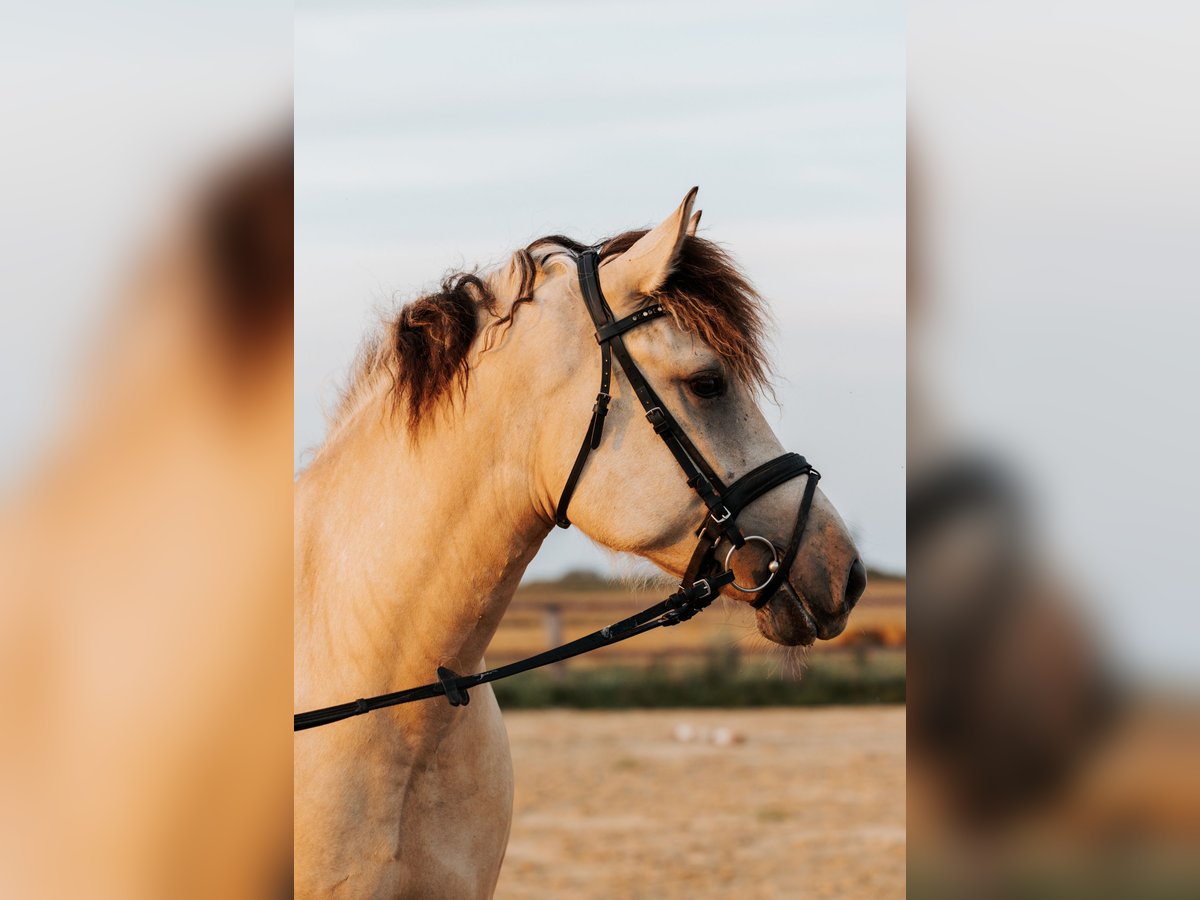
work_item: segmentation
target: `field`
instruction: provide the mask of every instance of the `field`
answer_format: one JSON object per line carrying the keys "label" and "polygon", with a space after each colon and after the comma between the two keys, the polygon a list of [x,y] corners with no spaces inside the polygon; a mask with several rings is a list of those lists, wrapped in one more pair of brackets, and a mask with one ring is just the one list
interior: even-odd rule
{"label": "field", "polygon": [[511,840],[496,896],[505,900],[554,897],[589,898],[789,898],[798,897],[887,898],[905,895],[905,710],[901,705],[804,709],[607,711],[511,711],[504,713],[514,756],[516,791]]}
{"label": "field", "polygon": [[[495,685],[512,743],[516,782],[513,830],[497,898],[685,898],[901,897],[905,889],[905,707],[904,659],[906,638],[905,581],[874,577],[842,637],[799,654],[761,639],[745,604],[720,602],[680,627],[659,630],[541,672],[528,673]],[[651,605],[671,591],[663,586],[634,591],[587,576],[568,577],[557,583],[528,585],[519,591],[487,653],[488,664],[508,662],[585,634]]]}

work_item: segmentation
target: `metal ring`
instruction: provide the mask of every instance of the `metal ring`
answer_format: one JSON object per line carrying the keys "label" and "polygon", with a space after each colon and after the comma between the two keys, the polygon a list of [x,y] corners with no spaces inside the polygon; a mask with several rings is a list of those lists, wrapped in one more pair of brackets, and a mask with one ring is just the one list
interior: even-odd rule
{"label": "metal ring", "polygon": [[[777,573],[778,561],[778,551],[774,544],[766,538],[758,535],[751,535],[744,538],[744,542],[757,541],[762,542],[771,549],[774,564],[776,568],[770,572],[766,580],[760,585],[752,587],[742,587],[733,581],[730,586],[742,593],[754,593],[765,589],[771,582]],[[724,561],[724,569],[730,570],[729,563],[734,552],[740,548],[736,546],[731,546]]]}

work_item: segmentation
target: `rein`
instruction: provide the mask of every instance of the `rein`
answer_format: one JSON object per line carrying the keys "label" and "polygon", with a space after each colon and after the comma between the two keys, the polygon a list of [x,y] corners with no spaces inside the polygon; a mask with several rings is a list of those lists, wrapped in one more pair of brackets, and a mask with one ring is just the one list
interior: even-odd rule
{"label": "rein", "polygon": [[726,572],[712,580],[702,579],[687,590],[681,589],[662,601],[628,618],[578,639],[519,661],[477,674],[459,675],[444,667],[437,667],[438,681],[422,686],[295,715],[294,731],[309,729],[383,708],[444,695],[452,706],[468,705],[469,701],[468,688],[495,681],[577,656],[630,638],[658,628],[675,625],[687,620],[712,603],[721,587],[733,581],[733,573]]}
{"label": "rein", "polygon": [[[469,704],[468,689],[590,652],[661,627],[673,626],[687,620],[711,604],[724,586],[730,585],[740,592],[758,594],[751,604],[754,609],[763,608],[786,579],[800,547],[820,475],[800,454],[786,453],[756,467],[726,486],[663,404],[629,354],[622,337],[627,331],[667,314],[661,303],[616,320],[602,293],[599,278],[600,250],[594,246],[578,254],[579,284],[594,325],[602,356],[600,387],[587,431],[556,508],[556,525],[569,528],[568,507],[591,452],[599,447],[611,397],[612,360],[614,355],[654,428],[709,511],[696,533],[698,541],[678,591],[646,610],[578,639],[511,664],[475,674],[460,675],[443,666],[437,669],[438,680],[418,687],[294,715],[294,731],[305,730],[388,707],[444,695],[452,707]],[[737,515],[756,499],[800,475],[808,476],[792,534],[781,559],[777,546],[765,536],[743,534],[736,523]],[[738,585],[728,564],[735,552],[752,540],[770,548],[773,557],[765,581],[749,588]],[[716,550],[726,540],[730,545],[722,566],[716,562]]]}

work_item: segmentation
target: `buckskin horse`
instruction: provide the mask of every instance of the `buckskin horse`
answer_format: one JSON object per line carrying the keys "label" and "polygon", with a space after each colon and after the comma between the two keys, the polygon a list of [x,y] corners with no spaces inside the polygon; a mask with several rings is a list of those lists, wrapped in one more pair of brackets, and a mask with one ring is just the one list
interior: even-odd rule
{"label": "buckskin horse", "polygon": [[[323,447],[297,481],[295,508],[295,698],[297,710],[429,681],[435,671],[453,676],[440,687],[453,702],[462,673],[475,673],[527,566],[553,526],[574,524],[607,549],[639,555],[681,580],[681,608],[720,593],[752,605],[760,634],[782,645],[802,645],[839,635],[867,580],[855,546],[804,457],[784,452],[755,401],[766,385],[765,310],[755,291],[721,247],[697,236],[694,188],[674,212],[650,231],[629,231],[589,248],[560,235],[539,239],[490,272],[452,274],[436,291],[405,306],[363,349]],[[459,706],[426,698],[297,735],[295,750],[295,887],[302,897],[489,897],[495,888],[511,824],[513,777],[506,731],[491,687],[482,683]]]}

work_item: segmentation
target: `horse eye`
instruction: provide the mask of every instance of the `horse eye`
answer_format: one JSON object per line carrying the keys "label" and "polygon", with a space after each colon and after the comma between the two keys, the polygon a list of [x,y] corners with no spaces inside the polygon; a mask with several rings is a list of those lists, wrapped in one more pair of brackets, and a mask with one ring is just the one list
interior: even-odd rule
{"label": "horse eye", "polygon": [[696,376],[688,381],[688,387],[695,396],[701,399],[712,399],[722,396],[726,390],[726,383],[721,375],[714,373],[705,373]]}

